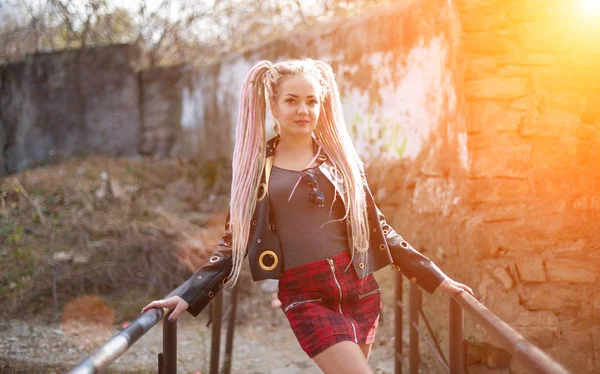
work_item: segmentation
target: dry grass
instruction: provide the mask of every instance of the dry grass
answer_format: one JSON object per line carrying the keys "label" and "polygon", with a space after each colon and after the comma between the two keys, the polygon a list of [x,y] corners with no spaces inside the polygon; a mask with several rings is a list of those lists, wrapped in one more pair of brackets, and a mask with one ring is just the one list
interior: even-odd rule
{"label": "dry grass", "polygon": [[103,157],[72,159],[64,163],[27,171],[0,179],[1,200],[0,214],[0,307],[10,316],[54,312],[56,317],[71,298],[88,294],[109,295],[129,290],[162,297],[187,278],[196,267],[202,264],[214,249],[223,229],[229,184],[227,175],[218,175],[215,165],[199,166],[183,160],[115,159]]}

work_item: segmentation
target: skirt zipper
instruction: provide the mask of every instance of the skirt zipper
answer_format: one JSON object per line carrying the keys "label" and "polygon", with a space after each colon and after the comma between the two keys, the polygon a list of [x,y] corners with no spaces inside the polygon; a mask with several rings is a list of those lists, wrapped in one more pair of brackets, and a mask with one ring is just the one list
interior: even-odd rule
{"label": "skirt zipper", "polygon": [[304,300],[300,301],[296,301],[292,303],[285,307],[283,311],[284,313],[293,308],[299,305],[310,302],[321,302],[322,300],[322,298],[317,298],[319,299]]}
{"label": "skirt zipper", "polygon": [[380,292],[380,289],[376,289],[374,290],[361,295],[359,295],[359,300],[364,298],[375,294]]}
{"label": "skirt zipper", "polygon": [[352,320],[349,319],[345,317],[342,311],[342,305],[341,307],[342,299],[342,290],[340,285],[337,279],[334,264],[332,259],[328,257],[327,261],[328,260],[336,284],[338,288],[339,294],[339,304],[338,302],[339,313],[350,322],[351,325],[353,330],[355,341],[355,343],[358,343],[357,335],[355,326]]}

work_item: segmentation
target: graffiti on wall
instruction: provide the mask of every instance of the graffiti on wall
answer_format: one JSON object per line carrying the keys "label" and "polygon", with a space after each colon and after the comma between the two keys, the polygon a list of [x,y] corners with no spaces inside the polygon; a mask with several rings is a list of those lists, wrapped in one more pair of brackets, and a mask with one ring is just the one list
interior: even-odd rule
{"label": "graffiti on wall", "polygon": [[408,140],[407,135],[401,123],[390,118],[372,112],[368,112],[364,115],[356,114],[350,122],[348,128],[350,136],[356,140],[360,139],[362,143],[368,145],[369,152],[365,149],[363,153],[367,152],[367,156],[387,155],[396,158],[400,158],[404,157]]}

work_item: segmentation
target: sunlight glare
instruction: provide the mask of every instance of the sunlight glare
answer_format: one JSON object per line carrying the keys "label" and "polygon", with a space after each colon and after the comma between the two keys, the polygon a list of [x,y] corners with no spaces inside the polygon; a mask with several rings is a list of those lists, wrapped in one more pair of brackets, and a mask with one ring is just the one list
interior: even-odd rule
{"label": "sunlight glare", "polygon": [[588,12],[596,14],[600,14],[600,0],[582,0],[583,6],[583,11]]}

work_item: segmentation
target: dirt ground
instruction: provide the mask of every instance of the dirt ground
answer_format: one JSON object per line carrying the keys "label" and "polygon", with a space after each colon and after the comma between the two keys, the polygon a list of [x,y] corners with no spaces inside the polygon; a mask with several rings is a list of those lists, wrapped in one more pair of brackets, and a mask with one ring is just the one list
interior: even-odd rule
{"label": "dirt ground", "polygon": [[[0,179],[0,307],[4,311],[0,326],[0,373],[64,372],[105,342],[125,324],[137,317],[142,306],[149,301],[163,296],[183,281],[207,259],[221,236],[228,202],[229,174],[216,163],[198,165],[186,160],[153,160],[138,158],[118,159],[101,157],[75,159]],[[318,369],[299,347],[280,309],[270,307],[270,296],[251,280],[247,266],[241,278],[232,368],[233,373],[319,373]],[[185,314],[178,323],[178,345],[179,373],[208,372],[210,351],[210,331],[207,309],[197,319]],[[383,318],[371,356],[370,365],[377,373],[391,373],[393,369],[393,322],[391,272],[385,269],[375,275],[383,288],[384,304]],[[156,326],[110,367],[109,372],[157,372],[157,354],[162,350],[162,328]]]}

